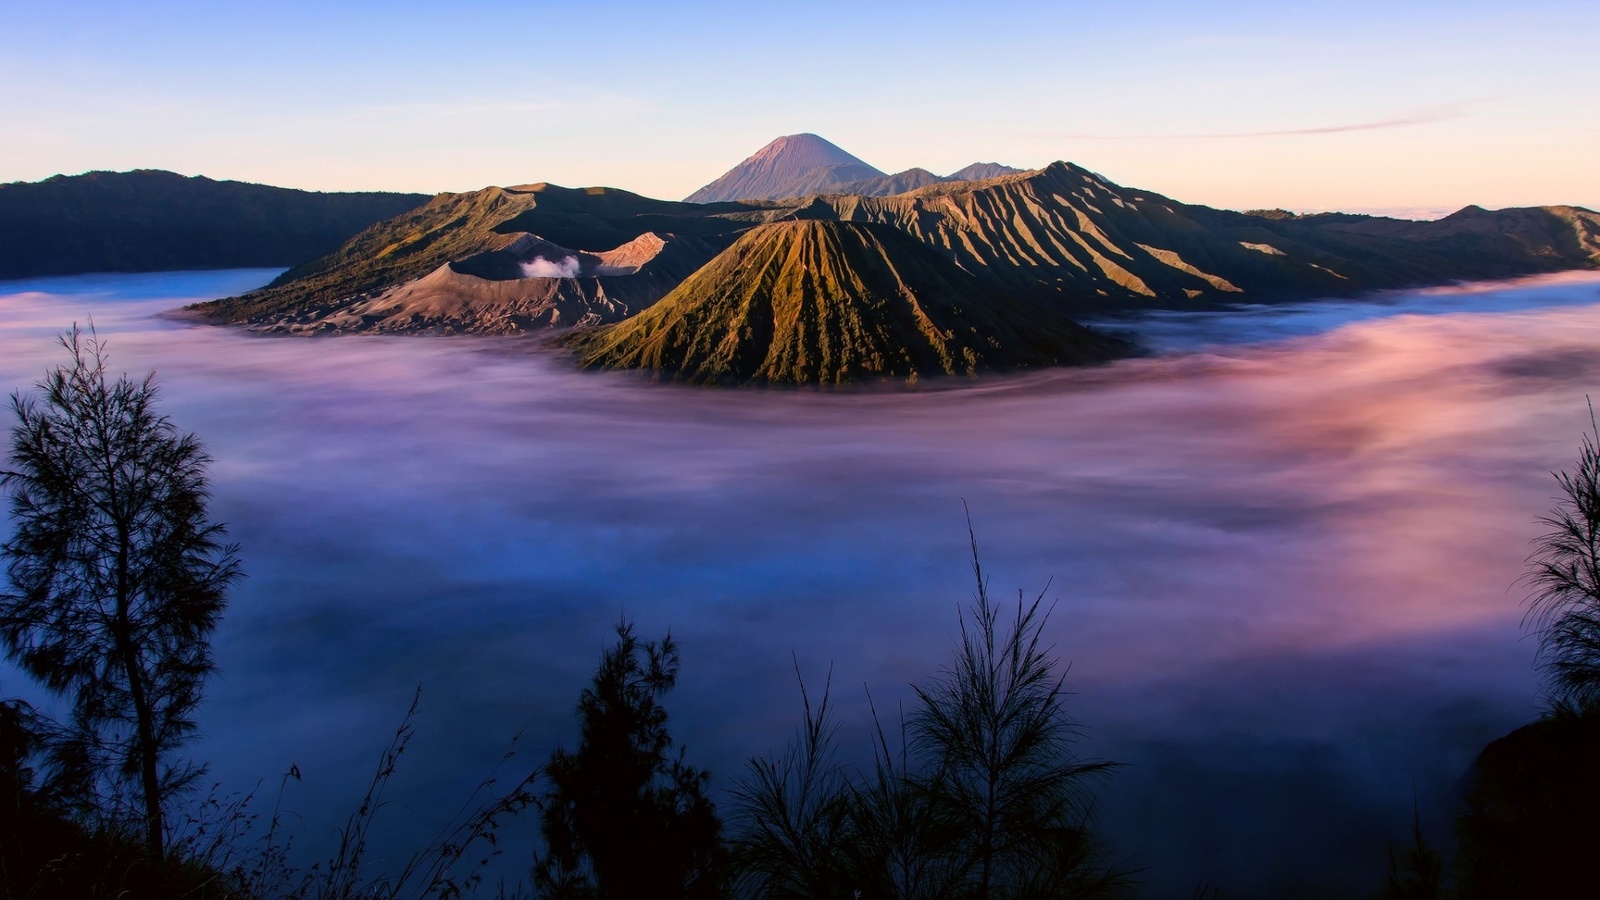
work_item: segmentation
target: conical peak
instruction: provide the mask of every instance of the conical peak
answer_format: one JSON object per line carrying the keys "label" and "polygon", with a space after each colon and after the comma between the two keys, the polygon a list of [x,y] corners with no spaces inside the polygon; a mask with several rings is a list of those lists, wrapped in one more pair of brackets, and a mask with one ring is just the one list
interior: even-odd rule
{"label": "conical peak", "polygon": [[847,165],[869,165],[836,145],[813,133],[799,133],[777,137],[749,158],[746,163],[762,160],[781,160],[797,169],[808,169],[826,166]]}
{"label": "conical peak", "polygon": [[774,199],[826,192],[829,187],[863,179],[884,177],[884,173],[817,135],[803,133],[783,136],[772,141],[719,178],[688,197],[691,202],[712,202],[742,199]]}
{"label": "conical peak", "polygon": [[785,171],[789,173],[800,173],[817,168],[845,165],[868,168],[873,171],[879,171],[823,138],[807,132],[800,135],[785,135],[771,142],[741,163],[742,167],[762,167],[772,171]]}

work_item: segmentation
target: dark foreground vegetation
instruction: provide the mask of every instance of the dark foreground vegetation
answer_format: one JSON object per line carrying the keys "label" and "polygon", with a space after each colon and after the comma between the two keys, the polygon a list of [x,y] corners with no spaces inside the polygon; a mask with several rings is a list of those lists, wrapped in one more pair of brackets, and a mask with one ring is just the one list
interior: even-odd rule
{"label": "dark foreground vegetation", "polygon": [[[65,717],[54,721],[18,700],[0,702],[0,898],[367,898],[501,896],[564,898],[1092,898],[1136,895],[1137,865],[1109,858],[1094,834],[1094,791],[1116,765],[1077,756],[1078,727],[1066,710],[1065,667],[1042,638],[1051,611],[1043,595],[999,603],[992,597],[972,543],[973,600],[962,613],[952,659],[916,685],[911,709],[875,724],[871,761],[851,766],[837,748],[829,682],[817,693],[798,670],[800,724],[786,748],[749,761],[720,802],[670,732],[666,702],[683,664],[674,638],[643,639],[625,618],[577,704],[577,741],[537,766],[518,766],[513,755],[410,857],[377,865],[368,856],[368,835],[413,733],[414,701],[332,848],[296,848],[279,811],[254,797],[219,799],[194,789],[206,767],[184,756],[212,662],[210,638],[242,569],[224,527],[209,518],[206,451],[157,411],[155,382],[109,377],[103,345],[75,328],[61,339],[69,360],[11,402],[14,423],[1,481],[14,532],[2,548],[8,577],[0,596],[0,640],[10,661],[62,701]],[[1392,898],[1588,897],[1595,884],[1589,861],[1600,834],[1600,784],[1592,764],[1600,755],[1600,427],[1583,440],[1576,470],[1557,475],[1563,498],[1547,517],[1529,569],[1529,625],[1539,636],[1548,714],[1486,747],[1469,774],[1449,855],[1438,850],[1419,821],[1409,846],[1393,848],[1381,897]],[[537,820],[535,846],[507,846],[501,826],[519,814]],[[491,859],[526,859],[519,885],[485,882]],[[1202,884],[1196,896],[1226,896]]]}

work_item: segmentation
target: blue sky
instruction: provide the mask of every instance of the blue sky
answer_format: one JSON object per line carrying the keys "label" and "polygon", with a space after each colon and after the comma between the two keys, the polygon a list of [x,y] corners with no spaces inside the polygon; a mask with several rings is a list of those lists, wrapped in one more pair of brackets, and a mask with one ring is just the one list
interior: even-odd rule
{"label": "blue sky", "polygon": [[0,181],[35,180],[60,172],[145,167],[317,189],[461,190],[531,181],[611,185],[663,197],[682,197],[780,134],[815,131],[886,171],[920,165],[942,173],[979,159],[1032,167],[1067,158],[1125,183],[1216,206],[1413,210],[1560,203],[1600,206],[1600,98],[1600,5],[1593,2],[1339,4],[1033,3],[414,3],[295,3],[11,3],[0,12]]}

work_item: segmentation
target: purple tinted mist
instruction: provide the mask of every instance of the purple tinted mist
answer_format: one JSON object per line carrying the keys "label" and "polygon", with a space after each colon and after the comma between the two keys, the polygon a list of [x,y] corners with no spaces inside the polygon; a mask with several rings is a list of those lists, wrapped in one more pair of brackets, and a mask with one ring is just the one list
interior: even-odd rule
{"label": "purple tinted mist", "polygon": [[204,438],[214,456],[215,514],[229,523],[248,570],[216,639],[223,676],[211,686],[198,753],[228,787],[246,789],[297,762],[307,781],[285,801],[303,817],[302,845],[318,843],[350,808],[415,685],[424,687],[419,737],[397,783],[405,807],[385,839],[399,848],[454,805],[521,728],[529,766],[576,733],[571,711],[619,614],[681,640],[685,671],[668,707],[691,760],[727,779],[749,755],[778,750],[798,721],[791,653],[817,688],[831,662],[846,757],[866,758],[864,683],[890,716],[946,658],[970,584],[962,501],[969,504],[992,590],[1057,598],[1049,632],[1070,669],[1085,754],[1129,763],[1102,792],[1101,821],[1121,854],[1145,866],[1152,891],[1188,891],[1200,878],[1238,895],[1292,891],[1297,884],[1367,889],[1383,874],[1387,839],[1404,837],[1414,792],[1441,839],[1452,789],[1482,744],[1537,714],[1537,694],[1515,580],[1555,487],[1548,473],[1573,459],[1600,364],[1600,278],[1572,277],[1384,297],[1379,305],[1346,303],[1156,319],[1140,325],[1167,354],[1091,370],[1063,370],[907,392],[818,393],[684,389],[577,371],[524,340],[390,337],[266,338],[159,317],[178,302],[246,290],[272,272],[83,277],[0,284],[0,385],[21,390],[62,357],[51,335],[92,317],[119,370],[157,371],[172,418]]}

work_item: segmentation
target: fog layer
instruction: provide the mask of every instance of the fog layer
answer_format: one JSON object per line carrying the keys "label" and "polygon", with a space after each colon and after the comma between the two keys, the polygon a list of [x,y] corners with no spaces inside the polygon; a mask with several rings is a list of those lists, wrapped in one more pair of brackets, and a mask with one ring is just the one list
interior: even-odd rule
{"label": "fog layer", "polygon": [[[1537,713],[1532,642],[1521,637],[1521,589],[1512,586],[1556,489],[1549,473],[1573,460],[1600,364],[1600,278],[1575,276],[1272,310],[1160,317],[1129,325],[1165,354],[1100,368],[948,383],[915,392],[822,393],[685,389],[578,371],[518,339],[385,337],[265,338],[159,316],[182,302],[239,292],[273,276],[273,271],[79,277],[0,284],[0,387],[24,390],[63,355],[52,335],[92,318],[118,370],[158,372],[168,413],[214,454],[215,515],[228,522],[248,570],[216,639],[223,675],[210,687],[197,754],[228,787],[247,789],[297,763],[307,782],[290,799],[312,844],[349,810],[416,685],[425,691],[419,739],[402,772],[403,820],[431,825],[485,772],[520,728],[528,765],[576,734],[571,710],[620,614],[681,640],[685,670],[668,706],[692,761],[727,779],[747,756],[779,749],[799,717],[791,654],[818,683],[832,664],[847,756],[866,758],[864,684],[889,714],[949,656],[959,606],[972,596],[962,500],[967,502],[993,591],[1057,597],[1049,631],[1070,670],[1086,755],[1128,762],[1102,793],[1101,823],[1120,854],[1144,866],[1153,892],[1188,892],[1200,878],[1236,896],[1369,888],[1383,872],[1387,839],[1405,837],[1414,793],[1440,838],[1453,787],[1480,746]],[[3,669],[0,689],[25,693],[21,677]]]}

